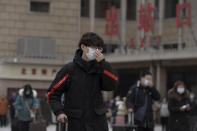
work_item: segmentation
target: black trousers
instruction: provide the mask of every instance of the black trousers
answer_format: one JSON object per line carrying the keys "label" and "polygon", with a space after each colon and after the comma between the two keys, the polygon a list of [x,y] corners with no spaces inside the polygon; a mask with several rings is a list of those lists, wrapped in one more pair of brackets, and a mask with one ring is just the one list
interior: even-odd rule
{"label": "black trousers", "polygon": [[19,128],[20,126],[19,131],[29,131],[29,125],[31,121],[21,121],[20,119],[19,125],[20,123]]}
{"label": "black trousers", "polygon": [[152,128],[147,128],[141,127],[137,127],[137,130],[135,131],[154,131],[154,129]]}
{"label": "black trousers", "polygon": [[168,117],[161,117],[162,131],[167,131],[168,129]]}
{"label": "black trousers", "polygon": [[1,126],[6,126],[7,124],[7,116],[5,115],[0,115],[0,126],[3,127]]}

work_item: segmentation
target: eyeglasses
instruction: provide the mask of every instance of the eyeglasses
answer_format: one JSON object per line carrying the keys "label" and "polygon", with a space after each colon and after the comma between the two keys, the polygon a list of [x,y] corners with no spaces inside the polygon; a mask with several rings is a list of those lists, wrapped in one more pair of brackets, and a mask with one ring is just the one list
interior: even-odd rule
{"label": "eyeglasses", "polygon": [[100,48],[96,48],[97,51],[98,49],[101,53],[103,50],[103,48],[99,47]]}
{"label": "eyeglasses", "polygon": [[97,50],[101,52],[103,51],[103,48],[99,47],[88,47],[96,50]]}

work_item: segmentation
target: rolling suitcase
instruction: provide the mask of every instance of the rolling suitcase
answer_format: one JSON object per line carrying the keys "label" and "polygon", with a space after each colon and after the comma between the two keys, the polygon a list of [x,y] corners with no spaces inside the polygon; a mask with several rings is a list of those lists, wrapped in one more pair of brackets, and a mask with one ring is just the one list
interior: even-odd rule
{"label": "rolling suitcase", "polygon": [[68,131],[68,118],[67,120],[66,118],[64,123],[58,122],[57,121],[56,127],[56,131]]}
{"label": "rolling suitcase", "polygon": [[29,125],[29,131],[47,131],[47,121],[43,119],[40,109],[37,109],[39,110],[35,112],[35,118],[34,116],[33,120]]}
{"label": "rolling suitcase", "polygon": [[134,113],[130,113],[128,116],[128,123],[123,124],[121,123],[117,123],[112,125],[112,130],[115,131],[136,131],[137,129],[137,127],[134,123]]}

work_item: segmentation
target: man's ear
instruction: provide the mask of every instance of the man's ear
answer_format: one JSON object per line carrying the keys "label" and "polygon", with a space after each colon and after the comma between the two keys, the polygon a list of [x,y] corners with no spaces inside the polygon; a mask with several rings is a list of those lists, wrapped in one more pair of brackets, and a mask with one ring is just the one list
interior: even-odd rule
{"label": "man's ear", "polygon": [[83,51],[86,46],[83,44],[81,44],[81,48]]}

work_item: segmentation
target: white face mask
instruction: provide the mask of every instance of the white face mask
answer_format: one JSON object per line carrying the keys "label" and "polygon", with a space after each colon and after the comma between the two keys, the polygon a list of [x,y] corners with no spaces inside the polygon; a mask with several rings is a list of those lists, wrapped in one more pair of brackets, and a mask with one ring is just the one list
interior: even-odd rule
{"label": "white face mask", "polygon": [[177,92],[180,94],[183,94],[185,90],[184,88],[177,88]]}
{"label": "white face mask", "polygon": [[88,53],[87,51],[86,55],[89,60],[94,60],[95,59],[94,54],[96,50],[96,49],[88,47]]}
{"label": "white face mask", "polygon": [[145,79],[144,84],[146,87],[149,85],[149,81],[147,80],[146,81]]}
{"label": "white face mask", "polygon": [[192,94],[190,94],[190,99],[194,99],[194,95]]}

